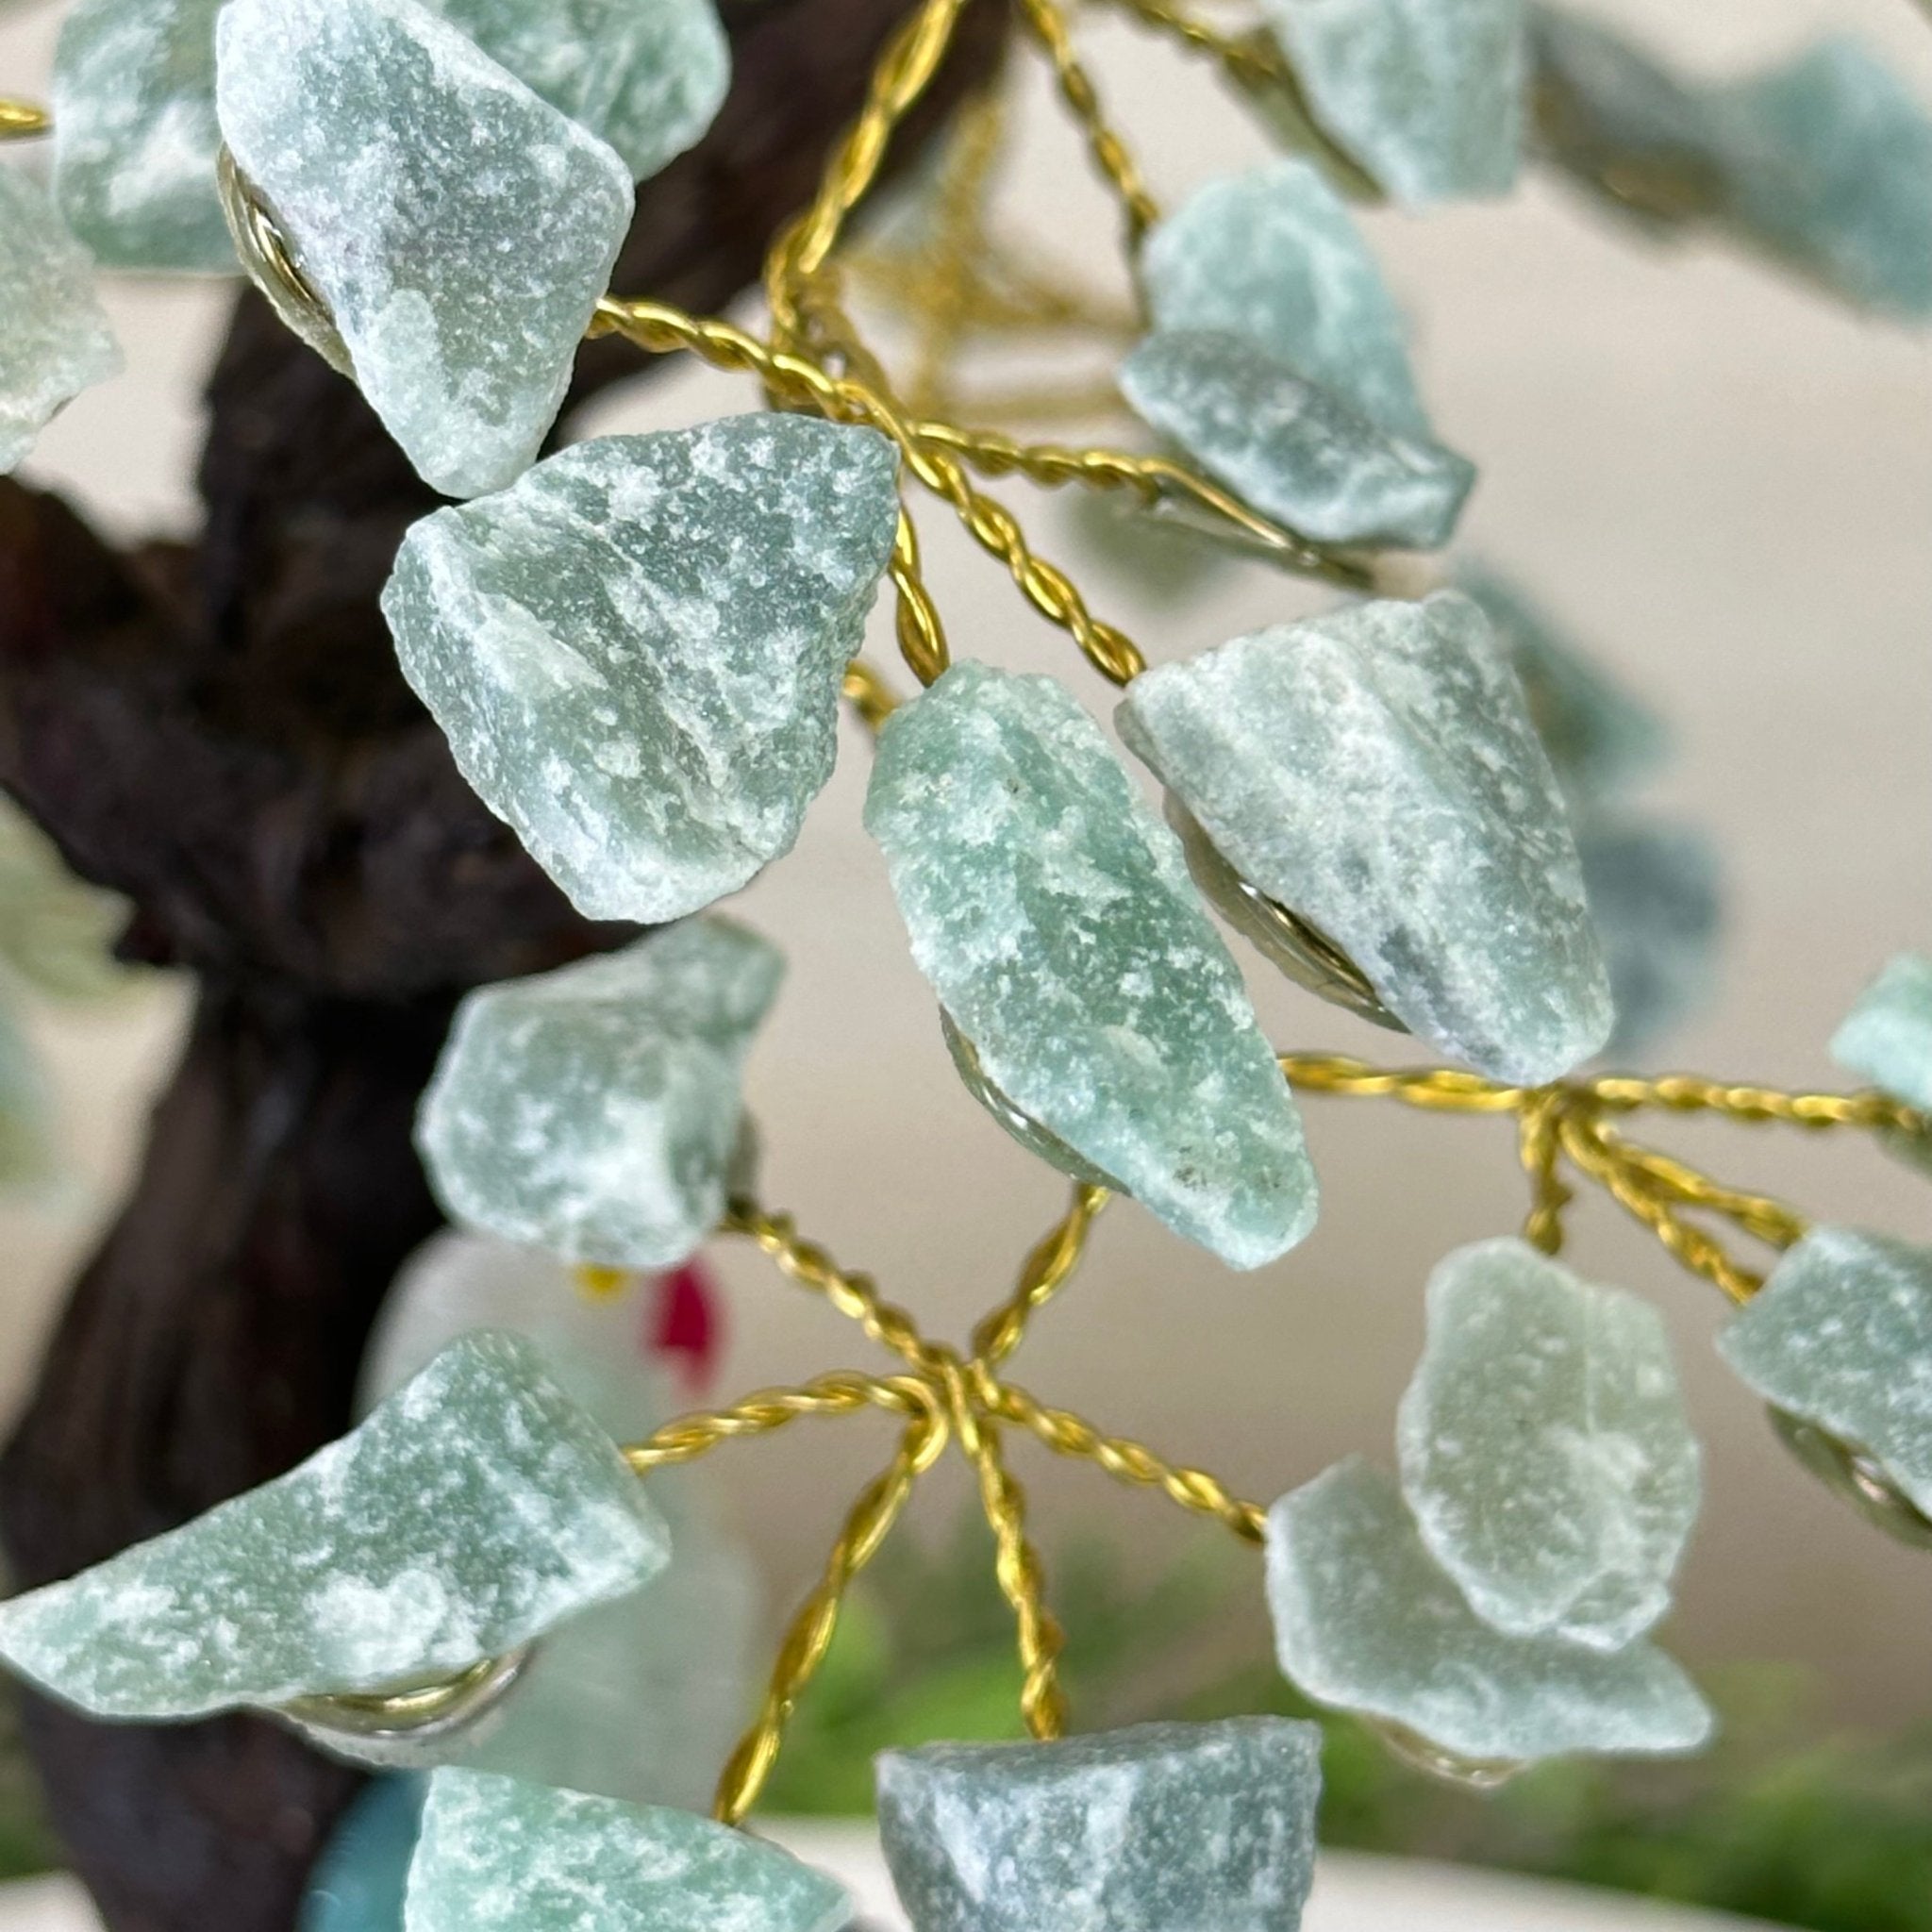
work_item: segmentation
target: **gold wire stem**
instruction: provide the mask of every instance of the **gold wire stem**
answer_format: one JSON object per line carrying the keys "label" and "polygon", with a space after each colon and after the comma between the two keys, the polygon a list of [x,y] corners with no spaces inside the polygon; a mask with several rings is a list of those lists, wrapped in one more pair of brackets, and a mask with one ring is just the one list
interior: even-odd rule
{"label": "gold wire stem", "polygon": [[1219,1521],[1248,1543],[1259,1543],[1263,1540],[1266,1513],[1261,1507],[1235,1496],[1221,1480],[1202,1470],[1170,1463],[1135,1440],[1107,1435],[1076,1413],[1043,1405],[1023,1388],[1003,1379],[988,1387],[985,1399],[996,1414],[1026,1429],[1058,1456],[1091,1462],[1125,1485],[1158,1489],[1183,1508]]}
{"label": "gold wire stem", "polygon": [[907,1427],[891,1464],[861,1491],[847,1515],[819,1581],[793,1616],[776,1658],[760,1712],[725,1764],[716,1789],[712,1813],[722,1824],[738,1824],[755,1804],[776,1760],[791,1713],[829,1647],[846,1590],[853,1579],[874,1557],[898,1519],[915,1483],[943,1450],[949,1430],[946,1415],[923,1389],[926,1407]]}
{"label": "gold wire stem", "polygon": [[1285,1054],[1277,1057],[1284,1075],[1296,1090],[1341,1097],[1390,1098],[1424,1111],[1496,1114],[1517,1113],[1542,1090],[1505,1085],[1460,1069],[1444,1067],[1381,1069],[1350,1057],[1314,1054]]}
{"label": "gold wire stem", "polygon": [[1561,1251],[1564,1240],[1562,1213],[1574,1196],[1558,1173],[1561,1149],[1560,1129],[1564,1097],[1561,1089],[1550,1089],[1524,1105],[1519,1118],[1519,1158],[1531,1182],[1532,1204],[1522,1233],[1524,1240],[1543,1253],[1554,1257]]}
{"label": "gold wire stem", "polygon": [[941,616],[924,580],[917,532],[908,512],[901,506],[890,572],[895,593],[895,634],[903,658],[922,686],[929,686],[950,666],[950,653]]}
{"label": "gold wire stem", "polygon": [[973,1336],[974,1367],[991,1371],[1008,1358],[1023,1339],[1033,1314],[1062,1289],[1083,1257],[1091,1224],[1111,1198],[1104,1189],[1082,1183],[1075,1184],[1068,1211],[1027,1255],[1012,1295],[979,1324]]}
{"label": "gold wire stem", "polygon": [[835,1371],[819,1375],[802,1386],[766,1389],[753,1392],[726,1408],[691,1413],[673,1419],[641,1441],[625,1446],[621,1452],[633,1471],[641,1476],[656,1469],[691,1462],[724,1442],[770,1434],[803,1417],[846,1415],[873,1407],[908,1416],[922,1416],[933,1404],[924,1384],[910,1377],[879,1378],[854,1372]]}
{"label": "gold wire stem", "polygon": [[1819,1130],[1843,1126],[1876,1132],[1924,1133],[1930,1124],[1926,1115],[1881,1092],[1795,1092],[1747,1084],[1726,1084],[1695,1074],[1676,1074],[1649,1078],[1609,1074],[1589,1082],[1590,1091],[1606,1108],[1619,1112],[1653,1108],[1682,1113],[1713,1112],[1743,1123],[1786,1124]]}
{"label": "gold wire stem", "polygon": [[1629,1143],[1612,1130],[1600,1124],[1595,1131],[1598,1140],[1614,1147],[1619,1156],[1655,1188],[1683,1205],[1720,1214],[1763,1243],[1782,1250],[1792,1245],[1808,1231],[1809,1222],[1803,1214],[1774,1197],[1734,1190],[1673,1157]]}
{"label": "gold wire stem", "polygon": [[868,729],[875,734],[902,702],[878,669],[863,658],[856,658],[849,661],[843,676],[842,694]]}
{"label": "gold wire stem", "polygon": [[52,132],[52,118],[46,109],[27,101],[0,97],[0,141],[28,139],[44,135]]}
{"label": "gold wire stem", "polygon": [[1095,87],[1076,51],[1065,15],[1054,0],[1019,0],[1021,21],[1050,62],[1062,101],[1083,131],[1092,163],[1120,204],[1129,256],[1136,254],[1145,234],[1160,219],[1160,212],[1127,145],[1108,119]]}

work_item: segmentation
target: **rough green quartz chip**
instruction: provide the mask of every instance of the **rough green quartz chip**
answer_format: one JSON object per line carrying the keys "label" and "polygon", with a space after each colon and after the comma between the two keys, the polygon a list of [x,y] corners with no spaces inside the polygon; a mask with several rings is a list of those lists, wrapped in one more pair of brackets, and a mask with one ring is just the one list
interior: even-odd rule
{"label": "rough green quartz chip", "polygon": [[241,169],[276,218],[301,271],[331,313],[364,393],[424,478],[448,495],[468,496],[507,485],[533,459],[561,404],[580,340],[627,230],[633,199],[630,171],[610,148],[532,93],[457,29],[409,0],[228,0],[217,23],[219,124]]}
{"label": "rough green quartz chip", "polygon": [[1504,194],[1515,183],[1524,131],[1527,25],[1523,0],[1264,0],[1263,13],[1291,64],[1315,120],[1399,202]]}
{"label": "rough green quartz chip", "polygon": [[1588,910],[1575,848],[1555,777],[1480,608],[1448,591],[1418,603],[1374,601],[1241,638],[1189,660],[1158,667],[1136,679],[1117,714],[1123,736],[1183,802],[1227,860],[1255,887],[1315,924],[1357,962],[1386,1007],[1408,1027],[1497,1078],[1534,1084],[1557,1077],[1599,1049],[1613,1019],[1605,962]]}
{"label": "rough green quartz chip", "polygon": [[117,268],[233,274],[238,265],[217,192],[215,159],[220,142],[215,110],[215,21],[222,0],[80,0],[62,25],[54,70],[55,179],[62,213],[101,263]]}
{"label": "rough green quartz chip", "polygon": [[1828,1225],[1814,1228],[1785,1254],[1766,1283],[1720,1335],[1719,1349],[1735,1373],[1776,1407],[1810,1423],[1877,1461],[1921,1512],[1932,1515],[1932,1248],[1855,1229]]}
{"label": "rough green quartz chip", "polygon": [[1435,548],[1448,540],[1475,477],[1469,461],[1429,441],[1388,430],[1241,336],[1203,330],[1160,330],[1141,341],[1119,371],[1121,391],[1141,419],[1173,441],[1256,508],[1314,540]]}
{"label": "rough green quartz chip", "polygon": [[1322,1737],[1316,1725],[1271,1717],[1239,1717],[1208,1724],[1149,1724],[1048,1743],[991,1744],[944,1743],[882,1754],[877,1760],[878,1810],[883,1845],[898,1894],[918,1932],[1296,1932],[1312,1876]]}
{"label": "rough green quartz chip", "polygon": [[834,769],[840,685],[891,551],[898,511],[893,452],[877,432],[766,411],[657,435],[595,439],[545,459],[492,498],[439,511],[410,528],[383,600],[405,675],[443,727],[463,774],[588,916],[652,923],[683,916],[737,889],[793,844],[807,808]]}
{"label": "rough green quartz chip", "polygon": [[1905,953],[1894,957],[1872,984],[1864,990],[1831,1041],[1831,1056],[1840,1065],[1913,1108],[1932,1112],[1932,960],[1920,954]]}
{"label": "rough green quartz chip", "polygon": [[1149,233],[1140,257],[1141,280],[1157,331],[1203,330],[1241,337],[1308,381],[1325,387],[1368,419],[1397,434],[1425,440],[1431,434],[1410,372],[1403,318],[1341,200],[1309,162],[1289,158],[1207,185]]}
{"label": "rough green quartz chip", "polygon": [[1056,681],[962,662],[891,718],[881,734],[864,817],[883,851],[916,959],[993,1086],[1091,1167],[1108,1174],[1175,1230],[1245,1269],[1272,1260],[1308,1232],[1317,1202],[1297,1113],[1227,951],[1195,898],[1176,839],[1149,810],[1091,720]]}
{"label": "rough green quartz chip", "polygon": [[1736,220],[1748,233],[1856,304],[1909,319],[1932,318],[1932,116],[1892,72],[1852,38],[1832,38],[1769,73],[1732,86],[1720,96],[1731,162],[1729,176]]}
{"label": "rough green quartz chip", "polygon": [[664,1526],[608,1436],[543,1375],[536,1351],[523,1339],[491,1332],[462,1339],[353,1431],[288,1474],[77,1575],[0,1605],[0,1659],[53,1695],[96,1716],[182,1719],[238,1706],[275,1707],[304,1695],[378,1689],[455,1671],[519,1647],[567,1617],[645,1585],[668,1560]]}
{"label": "rough green quartz chip", "polygon": [[1464,1761],[1506,1766],[1570,1753],[1665,1755],[1695,1749],[1711,1734],[1712,1716],[1692,1684],[1668,1657],[1642,1639],[1610,1654],[1551,1636],[1511,1637],[1483,1621],[1430,1557],[1392,1479],[1359,1458],[1350,1458],[1274,1504],[1267,1524],[1268,1589],[1281,1670],[1305,1693],[1322,1705],[1380,1719]]}
{"label": "rough green quartz chip", "polygon": [[44,188],[22,167],[0,160],[0,475],[10,473],[28,451],[42,427],[81,391],[120,372],[123,358],[94,289],[92,262],[61,224]]}
{"label": "rough green quartz chip", "polygon": [[837,1883],[749,1834],[686,1812],[624,1803],[489,1774],[444,1768],[433,1773],[407,1893],[406,1932],[839,1932],[851,1918],[851,1903]]}
{"label": "rough green quartz chip", "polygon": [[575,1260],[618,1267],[670,1266],[689,1257],[716,1225],[724,1206],[727,1174],[743,1127],[741,1073],[753,1035],[775,994],[783,960],[768,941],[723,919],[705,917],[651,937],[623,950],[540,975],[478,989],[464,999],[418,1118],[417,1141],[440,1196],[458,1223]]}
{"label": "rough green quartz chip", "polygon": [[1648,1306],[1618,1290],[1588,1284],[1518,1238],[1502,1238],[1467,1246],[1445,1257],[1429,1279],[1427,1349],[1399,1409],[1398,1441],[1404,1491],[1425,1545],[1484,1621],[1514,1636],[1555,1635],[1614,1652],[1652,1627],[1670,1607],[1672,1577],[1698,1510],[1699,1463],[1662,1323]]}
{"label": "rough green quartz chip", "polygon": [[1723,918],[1720,861],[1708,839],[1699,829],[1666,820],[1622,816],[1584,819],[1575,834],[1586,893],[1607,959],[1617,1021],[1604,1052],[1610,1057],[1639,1051],[1708,1003],[1716,981],[1716,958]]}

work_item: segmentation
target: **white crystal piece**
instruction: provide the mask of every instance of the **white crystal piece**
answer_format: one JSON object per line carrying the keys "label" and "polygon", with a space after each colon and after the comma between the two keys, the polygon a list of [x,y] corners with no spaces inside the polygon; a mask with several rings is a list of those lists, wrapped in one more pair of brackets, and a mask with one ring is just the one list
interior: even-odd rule
{"label": "white crystal piece", "polygon": [[1321,1705],[1380,1719],[1466,1762],[1508,1765],[1568,1754],[1670,1755],[1696,1749],[1711,1735],[1712,1715],[1680,1667],[1644,1639],[1610,1654],[1551,1636],[1511,1637],[1480,1619],[1430,1556],[1393,1480],[1359,1458],[1350,1458],[1274,1504],[1267,1524],[1268,1589],[1281,1670],[1291,1682]]}
{"label": "white crystal piece", "polygon": [[228,0],[217,22],[217,104],[223,138],[289,242],[296,265],[329,312],[364,393],[425,480],[449,495],[470,496],[508,484],[535,458],[565,395],[577,346],[627,231],[634,198],[629,169],[609,147],[537,96],[455,27],[411,0]]}
{"label": "white crystal piece", "polygon": [[1507,1237],[1458,1249],[1437,1266],[1427,1287],[1427,1347],[1399,1410],[1398,1439],[1404,1491],[1425,1545],[1483,1619],[1511,1635],[1555,1634],[1603,1651],[1616,1651],[1653,1627],[1670,1607],[1672,1578],[1695,1519],[1700,1496],[1699,1452],[1688,1424],[1666,1334],[1653,1308],[1621,1291],[1587,1283],[1523,1241]]}

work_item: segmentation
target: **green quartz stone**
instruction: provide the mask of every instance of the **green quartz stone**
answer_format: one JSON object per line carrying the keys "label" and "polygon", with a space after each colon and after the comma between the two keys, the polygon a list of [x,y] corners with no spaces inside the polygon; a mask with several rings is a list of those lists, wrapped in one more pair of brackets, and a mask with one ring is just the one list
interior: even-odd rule
{"label": "green quartz stone", "polygon": [[765,411],[658,435],[591,440],[541,461],[496,497],[439,511],[410,528],[383,600],[405,675],[442,726],[463,774],[584,912],[591,918],[661,922],[694,911],[742,885],[794,843],[806,810],[834,769],[840,687],[892,549],[898,512],[893,452],[877,432]]}
{"label": "green quartz stone", "polygon": [[[643,1486],[669,1526],[672,1558],[648,1590],[591,1609],[544,1637],[511,1693],[491,1718],[438,1741],[437,1758],[640,1803],[706,1810],[717,1774],[750,1718],[756,1668],[762,1677],[759,1582],[749,1549],[727,1529],[706,1467],[654,1470]],[[358,1400],[364,1408],[401,1384],[458,1336],[482,1327],[524,1333],[540,1349],[546,1373],[618,1442],[641,1441],[682,1406],[641,1357],[641,1291],[592,1297],[578,1285],[569,1266],[541,1252],[446,1229],[416,1252],[391,1290],[363,1361]]]}
{"label": "green quartz stone", "polygon": [[1601,1651],[1617,1651],[1653,1627],[1670,1607],[1672,1577],[1697,1513],[1700,1494],[1699,1452],[1685,1413],[1666,1333],[1654,1309],[1621,1291],[1589,1284],[1522,1241],[1506,1237],[1459,1249],[1438,1265],[1427,1287],[1427,1349],[1399,1409],[1398,1442],[1404,1491],[1424,1544],[1482,1620],[1513,1636],[1556,1635]]}
{"label": "green quartz stone", "polygon": [[1831,1041],[1830,1052],[1837,1064],[1917,1109],[1932,1111],[1932,960],[1920,954],[1904,953],[1894,957],[1859,997]]}
{"label": "green quartz stone", "polygon": [[464,999],[418,1118],[417,1141],[439,1195],[457,1223],[574,1260],[617,1267],[670,1266],[688,1258],[714,1228],[724,1209],[728,1174],[742,1128],[741,1068],[755,1032],[776,992],[783,959],[770,943],[725,920],[706,917],[658,934],[622,950],[542,974],[478,989]]}
{"label": "green quartz stone", "polygon": [[414,1774],[392,1774],[375,1778],[343,1814],[313,1866],[295,1932],[403,1932],[404,1890],[418,1837],[425,1781]]}
{"label": "green quartz stone", "polygon": [[506,486],[535,458],[565,395],[576,350],[632,217],[630,171],[610,148],[532,93],[458,30],[409,0],[229,0],[217,24],[220,128],[241,169],[277,221],[300,270],[332,316],[363,392],[424,478],[444,493],[464,497]]}
{"label": "green quartz stone", "polygon": [[882,1754],[876,1761],[879,1823],[887,1861],[915,1932],[1296,1932],[1313,1873],[1321,1740],[1318,1726],[1274,1717],[1240,1717],[1206,1724],[1148,1724],[1046,1743],[944,1743]]}
{"label": "green quartz stone", "polygon": [[1516,180],[1523,137],[1527,64],[1525,0],[1264,0],[1263,14],[1287,55],[1314,118],[1395,200],[1413,203],[1507,193]]}
{"label": "green quartz stone", "polygon": [[646,1807],[484,1773],[446,1768],[433,1773],[407,1893],[406,1932],[839,1932],[851,1918],[851,1904],[837,1883],[749,1834],[680,1810]]}
{"label": "green quartz stone", "polygon": [[1360,414],[1397,435],[1425,440],[1431,435],[1409,369],[1405,322],[1341,200],[1310,163],[1290,158],[1205,186],[1148,235],[1140,258],[1141,279],[1156,331],[1199,330],[1240,336],[1307,380],[1329,390]]}
{"label": "green quartz stone", "polygon": [[1559,790],[1482,611],[1463,595],[1446,591],[1419,603],[1374,601],[1241,638],[1191,659],[1156,668],[1135,680],[1117,715],[1123,737],[1180,799],[1230,864],[1257,889],[1311,923],[1357,962],[1384,1005],[1410,1029],[1497,1078],[1534,1085],[1561,1075],[1601,1047],[1613,1023],[1608,984]]}
{"label": "green quartz stone", "polygon": [[1296,1110],[1229,955],[1195,897],[1176,839],[1148,808],[1091,719],[1054,680],[962,662],[891,717],[881,734],[864,816],[883,852],[916,959],[991,1084],[1091,1168],[1109,1175],[1168,1224],[1241,1269],[1258,1266],[1291,1248],[1312,1226],[1317,1196]]}
{"label": "green quartz stone", "polygon": [[54,71],[55,176],[58,200],[69,225],[103,264],[115,268],[234,274],[238,264],[216,186],[215,21],[222,0],[81,0],[62,25]]}
{"label": "green quartz stone", "polygon": [[1922,1514],[1932,1514],[1932,1248],[1851,1228],[1816,1226],[1785,1254],[1766,1283],[1720,1335],[1719,1349],[1735,1373],[1777,1408],[1823,1429],[1852,1449],[1874,1460]]}
{"label": "green quartz stone", "polygon": [[61,223],[43,186],[22,166],[0,159],[0,475],[10,474],[27,453],[40,430],[79,391],[120,372],[123,358],[94,289],[92,264]]}
{"label": "green quartz stone", "polygon": [[1697,828],[1668,821],[1619,816],[1583,819],[1575,834],[1585,890],[1607,960],[1617,1022],[1603,1052],[1613,1057],[1640,1052],[1709,1003],[1716,981],[1716,957],[1724,915],[1720,861],[1707,837]]}
{"label": "green quartz stone", "polygon": [[646,1585],[668,1560],[664,1526],[608,1436],[543,1375],[536,1350],[519,1337],[487,1333],[462,1339],[351,1432],[288,1474],[74,1577],[0,1604],[0,1660],[53,1696],[99,1717],[182,1719],[239,1706],[275,1707],[305,1696],[381,1689],[452,1673],[522,1646],[565,1618]]}
{"label": "green quartz stone", "polygon": [[1651,778],[1669,761],[1670,732],[1661,717],[1587,655],[1522,589],[1488,568],[1465,563],[1457,570],[1456,586],[1481,607],[1522,685],[1531,717],[1559,781],[1574,798],[1596,800]]}
{"label": "green quartz stone", "polygon": [[1350,1458],[1274,1505],[1267,1524],[1268,1588],[1281,1670],[1316,1703],[1380,1720],[1468,1764],[1507,1766],[1571,1753],[1667,1755],[1696,1749],[1710,1736],[1712,1715],[1686,1675],[1667,1656],[1641,1639],[1611,1654],[1552,1636],[1511,1637],[1483,1621],[1430,1557],[1393,1481],[1359,1458]]}
{"label": "green quartz stone", "polygon": [[1932,319],[1932,117],[1906,85],[1862,45],[1847,37],[1823,42],[1784,66],[1724,90],[1719,98],[1731,161],[1729,173],[1734,218],[1747,234],[1857,305],[1911,320]]}
{"label": "green quartz stone", "polygon": [[1390,431],[1241,336],[1186,328],[1157,332],[1141,341],[1118,373],[1121,390],[1134,411],[1257,510],[1315,541],[1435,548],[1447,541],[1475,478],[1468,460],[1426,440]]}

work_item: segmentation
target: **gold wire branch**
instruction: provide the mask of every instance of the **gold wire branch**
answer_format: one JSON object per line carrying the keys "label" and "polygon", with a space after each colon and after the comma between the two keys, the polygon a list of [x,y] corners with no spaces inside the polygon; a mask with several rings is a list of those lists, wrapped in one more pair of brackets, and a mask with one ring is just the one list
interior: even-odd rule
{"label": "gold wire branch", "polygon": [[27,101],[0,97],[0,141],[33,138],[50,133],[52,129],[51,115],[43,108]]}

